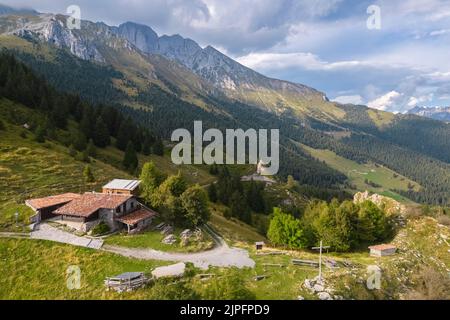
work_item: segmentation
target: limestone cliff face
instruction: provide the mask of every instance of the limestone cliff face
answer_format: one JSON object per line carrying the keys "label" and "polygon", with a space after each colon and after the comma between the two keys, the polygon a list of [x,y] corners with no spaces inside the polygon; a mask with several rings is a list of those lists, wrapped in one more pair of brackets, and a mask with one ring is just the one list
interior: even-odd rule
{"label": "limestone cliff face", "polygon": [[394,214],[398,213],[403,214],[406,212],[406,206],[391,198],[386,197],[378,194],[371,194],[367,191],[365,192],[360,192],[355,194],[354,199],[354,203],[359,204],[365,201],[370,201],[372,202],[382,209],[385,210],[387,214]]}
{"label": "limestone cliff face", "polygon": [[[99,51],[97,39],[107,32],[101,24],[95,24],[83,21],[82,23],[85,28],[83,32],[79,30],[66,28],[66,17],[52,14],[40,14],[33,16],[25,16],[12,22],[4,33],[6,33],[26,38],[31,38],[52,44],[59,48],[68,49],[71,53],[84,60],[93,60],[104,64],[105,60]],[[96,32],[87,32],[88,29],[91,30],[93,25],[97,25]]]}

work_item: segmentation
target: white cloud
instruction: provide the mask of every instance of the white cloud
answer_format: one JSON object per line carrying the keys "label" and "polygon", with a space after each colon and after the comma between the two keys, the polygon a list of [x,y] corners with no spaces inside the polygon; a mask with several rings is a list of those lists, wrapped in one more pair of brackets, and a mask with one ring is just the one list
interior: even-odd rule
{"label": "white cloud", "polygon": [[394,67],[402,67],[399,65],[389,65],[383,62],[373,61],[368,60],[364,61],[353,60],[329,62],[322,60],[315,54],[302,52],[295,53],[253,53],[237,58],[239,62],[247,67],[263,71],[278,69],[289,69],[295,67],[307,70],[317,70],[324,71],[345,70],[369,67],[373,68]]}
{"label": "white cloud", "polygon": [[429,33],[430,36],[439,36],[443,35],[448,34],[450,33],[450,29],[441,29],[439,30],[435,30]]}
{"label": "white cloud", "polygon": [[418,97],[413,97],[415,96],[410,97],[408,102],[407,105],[410,108],[416,107],[417,106],[421,106],[428,102],[432,101],[433,99],[433,93],[430,93],[430,94]]}
{"label": "white cloud", "polygon": [[391,111],[396,109],[398,101],[403,98],[402,94],[396,91],[391,91],[380,97],[368,103],[368,107],[371,108],[386,111]]}
{"label": "white cloud", "polygon": [[333,99],[334,102],[337,102],[343,104],[349,104],[360,105],[364,104],[363,99],[360,95],[348,95],[346,96],[339,96]]}

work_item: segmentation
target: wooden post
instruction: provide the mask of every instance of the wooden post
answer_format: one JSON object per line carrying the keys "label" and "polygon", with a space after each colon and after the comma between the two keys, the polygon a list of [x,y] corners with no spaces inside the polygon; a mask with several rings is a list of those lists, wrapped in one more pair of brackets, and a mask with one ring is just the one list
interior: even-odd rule
{"label": "wooden post", "polygon": [[323,246],[323,242],[321,239],[320,244],[320,246],[318,247],[314,247],[311,249],[315,250],[319,250],[319,281],[322,281],[322,255],[323,249],[328,249],[331,247],[329,246]]}

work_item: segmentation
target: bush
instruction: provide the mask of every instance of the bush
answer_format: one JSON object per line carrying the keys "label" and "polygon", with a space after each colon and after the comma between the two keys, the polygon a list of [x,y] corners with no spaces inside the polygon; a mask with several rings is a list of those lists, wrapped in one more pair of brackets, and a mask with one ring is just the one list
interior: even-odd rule
{"label": "bush", "polygon": [[109,226],[104,222],[102,222],[97,225],[91,230],[91,234],[94,236],[99,236],[108,233],[110,230]]}
{"label": "bush", "polygon": [[450,226],[450,217],[446,215],[440,215],[437,219],[438,223],[442,225],[449,226]]}
{"label": "bush", "polygon": [[268,237],[271,242],[276,245],[283,245],[289,248],[296,249],[305,248],[307,245],[307,240],[304,234],[302,226],[300,220],[296,219],[292,215],[284,213],[279,208],[275,208],[272,219],[271,219],[267,234]]}

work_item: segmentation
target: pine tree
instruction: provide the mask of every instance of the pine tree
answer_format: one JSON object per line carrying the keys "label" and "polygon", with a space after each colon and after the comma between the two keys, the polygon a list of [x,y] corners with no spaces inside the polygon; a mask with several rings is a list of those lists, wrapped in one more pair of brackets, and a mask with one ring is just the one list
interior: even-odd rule
{"label": "pine tree", "polygon": [[132,120],[123,120],[118,131],[117,136],[116,147],[122,151],[126,150],[127,147],[133,135],[133,129],[129,122]]}
{"label": "pine tree", "polygon": [[89,138],[93,137],[93,127],[94,129],[93,116],[94,116],[92,111],[90,107],[85,107],[83,110],[83,114],[82,119],[80,123],[80,129],[87,138]]}
{"label": "pine tree", "polygon": [[138,160],[137,155],[132,142],[130,141],[127,146],[124,157],[123,162],[124,167],[130,171],[134,171],[138,166]]}
{"label": "pine tree", "polygon": [[85,150],[87,146],[87,139],[84,133],[78,130],[77,130],[71,134],[74,136],[72,137],[73,141],[73,144],[76,150],[81,151]]}
{"label": "pine tree", "polygon": [[217,191],[217,187],[216,187],[215,183],[211,183],[209,187],[208,188],[208,192],[209,200],[214,203],[217,203],[218,199]]}
{"label": "pine tree", "polygon": [[91,183],[95,181],[95,177],[94,176],[90,165],[87,165],[84,167],[83,174],[86,183]]}
{"label": "pine tree", "polygon": [[86,152],[89,157],[96,157],[96,148],[94,143],[92,139],[90,139],[88,144],[86,148]]}
{"label": "pine tree", "polygon": [[72,143],[69,147],[69,154],[71,157],[75,157],[77,153],[77,152],[73,144]]}
{"label": "pine tree", "polygon": [[45,129],[43,126],[39,125],[36,130],[35,135],[35,141],[39,142],[40,143],[44,143],[45,141],[46,130]]}
{"label": "pine tree", "polygon": [[219,171],[218,165],[215,163],[209,167],[209,173],[212,175],[218,175]]}
{"label": "pine tree", "polygon": [[158,138],[155,143],[153,147],[153,152],[155,155],[162,156],[164,155],[164,146],[162,140],[163,139]]}
{"label": "pine tree", "polygon": [[109,131],[105,123],[102,118],[103,117],[99,117],[96,122],[94,132],[94,142],[98,147],[103,148],[109,145],[110,143],[110,138]]}
{"label": "pine tree", "polygon": [[144,142],[142,146],[142,153],[147,156],[151,154],[152,150],[153,141],[149,135],[150,134],[146,134],[144,140]]}
{"label": "pine tree", "polygon": [[249,224],[251,224],[251,213],[249,208],[244,197],[241,192],[235,191],[232,195],[230,199],[230,208],[232,216],[241,220]]}

